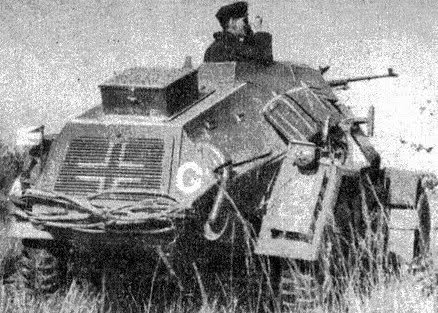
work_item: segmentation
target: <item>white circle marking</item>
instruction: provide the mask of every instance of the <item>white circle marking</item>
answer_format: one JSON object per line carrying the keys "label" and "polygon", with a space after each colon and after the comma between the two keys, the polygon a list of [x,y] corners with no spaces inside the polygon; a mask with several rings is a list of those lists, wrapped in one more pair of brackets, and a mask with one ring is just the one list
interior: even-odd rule
{"label": "white circle marking", "polygon": [[[192,162],[187,162],[180,166],[177,172],[176,179],[176,185],[178,189],[187,194],[190,194],[197,191],[201,187],[202,183],[202,177],[204,172],[202,168],[195,162],[191,161]],[[191,179],[190,184],[186,185],[184,181],[184,177],[188,171],[193,171],[195,174],[195,178]]]}

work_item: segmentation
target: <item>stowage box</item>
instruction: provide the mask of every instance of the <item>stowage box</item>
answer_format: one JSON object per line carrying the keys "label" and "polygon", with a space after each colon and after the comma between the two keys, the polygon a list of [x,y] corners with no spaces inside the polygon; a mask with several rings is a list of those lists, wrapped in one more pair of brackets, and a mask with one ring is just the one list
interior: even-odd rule
{"label": "stowage box", "polygon": [[173,115],[191,104],[198,99],[198,85],[197,70],[183,68],[179,69],[155,68],[143,68],[139,67],[126,70],[103,83],[99,87],[101,91],[103,109],[105,114],[127,114],[168,117]]}

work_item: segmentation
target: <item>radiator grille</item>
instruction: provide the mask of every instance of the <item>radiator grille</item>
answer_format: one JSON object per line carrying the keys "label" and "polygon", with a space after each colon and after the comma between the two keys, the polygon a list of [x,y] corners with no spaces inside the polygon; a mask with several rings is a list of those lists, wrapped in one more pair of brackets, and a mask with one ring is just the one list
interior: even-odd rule
{"label": "radiator grille", "polygon": [[60,192],[84,195],[114,188],[147,189],[160,190],[162,186],[163,174],[164,140],[157,138],[133,138],[121,143],[113,143],[106,138],[92,137],[82,137],[71,140],[65,159],[60,170],[54,189]]}

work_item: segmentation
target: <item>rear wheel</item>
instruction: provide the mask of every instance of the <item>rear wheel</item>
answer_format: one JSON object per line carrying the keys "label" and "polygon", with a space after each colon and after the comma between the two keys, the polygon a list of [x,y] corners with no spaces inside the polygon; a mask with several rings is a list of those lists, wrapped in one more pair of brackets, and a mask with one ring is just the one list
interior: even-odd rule
{"label": "rear wheel", "polygon": [[67,266],[66,265],[65,249],[56,242],[46,241],[24,240],[23,243],[23,250],[21,258],[18,264],[18,270],[20,282],[26,287],[39,293],[51,293],[61,288],[66,279]]}
{"label": "rear wheel", "polygon": [[[431,259],[430,255],[433,249],[433,241],[431,240],[434,236],[432,227],[434,223],[433,219],[434,215],[431,211],[428,196],[425,191],[421,191],[418,196],[415,207],[405,209],[401,212],[406,212],[412,214],[405,214],[409,217],[414,216],[418,216],[418,223],[415,229],[404,229],[398,230],[394,228],[399,225],[392,226],[389,233],[389,241],[391,242],[388,253],[390,257],[389,261],[390,269],[399,274],[404,271],[424,271],[430,264]],[[403,222],[411,222],[406,217]],[[395,209],[391,214],[398,213]],[[409,253],[403,254],[406,250]]]}
{"label": "rear wheel", "polygon": [[421,262],[425,260],[429,254],[431,241],[431,216],[429,200],[427,195],[425,191],[420,193],[418,200],[416,208],[419,216],[419,225],[418,234],[414,247],[414,256]]}

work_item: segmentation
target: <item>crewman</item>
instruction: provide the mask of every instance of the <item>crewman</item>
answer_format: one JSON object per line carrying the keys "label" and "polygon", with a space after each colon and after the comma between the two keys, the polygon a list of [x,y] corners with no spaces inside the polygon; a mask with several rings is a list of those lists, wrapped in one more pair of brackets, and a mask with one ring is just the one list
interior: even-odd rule
{"label": "crewman", "polygon": [[225,62],[229,61],[244,62],[255,62],[267,65],[273,62],[272,49],[272,35],[267,32],[261,31],[262,21],[261,17],[256,17],[253,31],[248,21],[248,5],[245,1],[240,1],[221,7],[217,13],[216,16],[222,28],[222,32],[216,32],[213,36],[215,40],[207,49],[204,56],[204,62]]}

